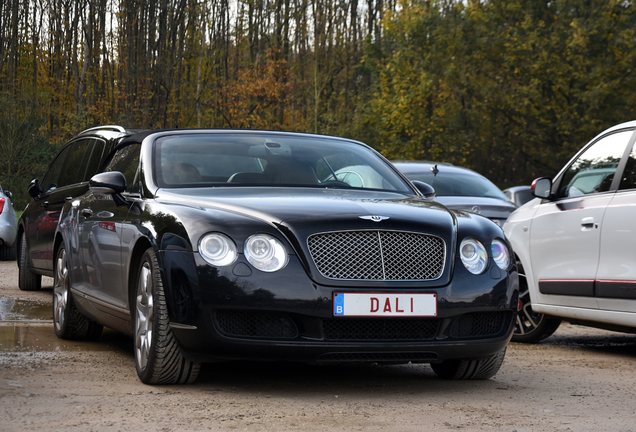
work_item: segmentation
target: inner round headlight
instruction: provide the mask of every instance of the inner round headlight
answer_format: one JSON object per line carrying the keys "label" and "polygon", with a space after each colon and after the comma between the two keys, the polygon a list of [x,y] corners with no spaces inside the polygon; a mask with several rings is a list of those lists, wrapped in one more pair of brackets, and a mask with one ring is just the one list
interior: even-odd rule
{"label": "inner round headlight", "polygon": [[275,238],[266,234],[257,234],[252,236],[246,241],[244,251],[245,256],[250,263],[256,268],[262,271],[269,272],[273,272],[282,269],[288,263],[288,254],[283,244]]}
{"label": "inner round headlight", "polygon": [[230,238],[220,233],[212,233],[204,236],[200,239],[198,247],[200,255],[209,263],[216,266],[223,266],[231,264],[235,261],[238,255],[236,246]]}
{"label": "inner round headlight", "polygon": [[510,264],[510,257],[508,249],[503,241],[498,239],[494,239],[491,246],[492,254],[493,259],[500,269],[507,270]]}
{"label": "inner round headlight", "polygon": [[471,238],[466,238],[461,242],[460,249],[460,256],[463,264],[472,274],[481,274],[486,269],[488,262],[488,257],[485,247],[478,241]]}

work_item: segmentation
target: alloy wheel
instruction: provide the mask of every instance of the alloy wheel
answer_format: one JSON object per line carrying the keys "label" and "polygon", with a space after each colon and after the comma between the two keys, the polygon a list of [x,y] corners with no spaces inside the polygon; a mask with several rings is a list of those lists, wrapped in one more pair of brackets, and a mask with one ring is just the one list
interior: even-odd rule
{"label": "alloy wheel", "polygon": [[54,322],[57,330],[60,331],[63,327],[65,323],[69,297],[68,290],[68,269],[66,259],[66,253],[63,248],[58,255],[56,263],[56,273],[54,289]]}
{"label": "alloy wheel", "polygon": [[153,335],[154,305],[152,286],[152,271],[148,262],[144,262],[140,270],[136,301],[136,309],[135,324],[136,328],[135,335],[135,352],[138,364],[141,369],[145,369],[148,363],[151,347]]}

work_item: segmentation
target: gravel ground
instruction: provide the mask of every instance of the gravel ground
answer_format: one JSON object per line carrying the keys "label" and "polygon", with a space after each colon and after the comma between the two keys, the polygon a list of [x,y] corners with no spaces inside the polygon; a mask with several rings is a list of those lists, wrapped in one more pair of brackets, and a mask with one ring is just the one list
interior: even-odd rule
{"label": "gravel ground", "polygon": [[438,379],[428,365],[386,366],[317,366],[277,363],[237,363],[205,364],[198,382],[187,386],[146,386],[139,381],[135,372],[131,338],[106,330],[98,343],[67,342],[56,339],[50,321],[51,279],[45,278],[42,291],[29,293],[17,290],[17,268],[15,262],[0,263],[0,299],[12,299],[30,305],[40,305],[41,320],[18,325],[0,321],[0,431],[31,431],[54,430],[77,431],[350,431],[433,431],[636,431],[634,404],[636,393],[636,336],[563,324],[554,336],[537,345],[510,344],[502,369],[495,378],[485,381],[452,382]]}

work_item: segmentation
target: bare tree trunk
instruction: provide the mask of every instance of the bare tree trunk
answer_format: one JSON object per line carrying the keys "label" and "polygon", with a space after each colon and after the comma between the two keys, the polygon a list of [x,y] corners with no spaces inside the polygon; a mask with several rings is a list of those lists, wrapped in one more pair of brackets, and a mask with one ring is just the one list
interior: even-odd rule
{"label": "bare tree trunk", "polygon": [[18,58],[17,52],[19,23],[19,0],[12,0],[11,27],[12,29],[11,34],[11,38],[9,42],[9,50],[8,73],[7,79],[8,83],[8,88],[11,95],[14,95],[15,91],[14,87],[17,72]]}
{"label": "bare tree trunk", "polygon": [[206,53],[206,34],[207,12],[207,4],[203,3],[202,7],[201,18],[202,21],[201,36],[200,53],[198,62],[197,75],[196,98],[197,127],[201,128],[202,122],[201,100],[202,78],[202,69],[204,57]]}

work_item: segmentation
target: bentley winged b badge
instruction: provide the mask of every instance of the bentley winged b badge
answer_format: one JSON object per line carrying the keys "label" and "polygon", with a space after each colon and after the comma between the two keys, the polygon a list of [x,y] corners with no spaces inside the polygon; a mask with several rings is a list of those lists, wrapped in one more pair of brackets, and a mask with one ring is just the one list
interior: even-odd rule
{"label": "bentley winged b badge", "polygon": [[376,222],[381,222],[381,221],[389,219],[389,217],[383,216],[374,215],[371,215],[367,216],[359,216],[359,218]]}

